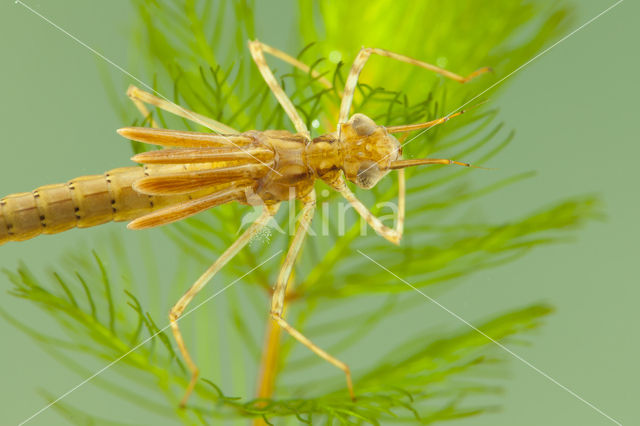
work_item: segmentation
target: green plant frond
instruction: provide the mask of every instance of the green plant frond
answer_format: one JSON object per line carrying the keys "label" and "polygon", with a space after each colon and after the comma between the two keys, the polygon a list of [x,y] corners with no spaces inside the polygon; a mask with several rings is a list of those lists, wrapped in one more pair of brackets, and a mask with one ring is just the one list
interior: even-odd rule
{"label": "green plant frond", "polygon": [[[97,378],[96,385],[148,413],[186,424],[262,418],[267,424],[427,424],[492,412],[500,405],[502,354],[492,341],[467,326],[440,328],[416,325],[412,335],[363,368],[352,364],[357,401],[349,400],[341,374],[291,339],[282,340],[276,394],[268,400],[254,400],[254,378],[258,373],[271,288],[281,262],[267,262],[217,298],[214,307],[205,306],[184,322],[185,336],[203,375],[186,410],[176,408],[190,377],[167,326],[166,312],[188,285],[237,238],[249,209],[232,203],[164,228],[162,250],[173,253],[178,265],[171,271],[155,258],[156,246],[144,238],[137,249],[116,236],[95,250],[74,250],[42,278],[24,266],[5,272],[12,285],[10,293],[41,309],[59,325],[60,336],[46,336],[0,310],[0,315],[42,345],[61,363],[84,379],[92,370],[74,358],[78,352],[107,363],[123,357],[113,368],[115,376]],[[319,208],[311,229],[319,236],[308,237],[295,268],[295,283],[287,312],[287,320],[330,353],[345,357],[383,323],[391,321],[423,300],[406,297],[413,290],[357,253],[360,249],[415,286],[449,285],[478,271],[511,262],[536,247],[572,238],[575,227],[600,216],[598,200],[590,196],[563,200],[507,221],[488,221],[466,213],[475,200],[531,177],[533,172],[506,175],[500,171],[499,154],[515,137],[499,117],[497,109],[484,105],[442,125],[409,135],[403,154],[406,158],[439,157],[498,167],[498,172],[435,166],[408,169],[406,225],[403,246],[393,247],[371,231],[361,236],[362,224],[351,211],[343,225]],[[384,48],[442,66],[464,76],[485,65],[496,70],[464,85],[390,59],[372,56],[361,75],[352,112],[363,112],[382,125],[418,123],[451,114],[485,88],[524,63],[565,30],[570,10],[551,2],[489,1],[480,8],[475,2],[416,1],[410,14],[386,0],[375,3],[359,1],[343,2],[298,2],[300,37],[294,46],[277,46],[308,64],[335,86],[328,90],[317,77],[268,56],[267,61],[314,135],[335,131],[341,93],[352,60],[362,46]],[[155,90],[177,103],[240,130],[294,129],[250,59],[246,41],[255,38],[270,44],[258,31],[260,1],[135,0],[135,51],[143,55],[142,71]],[[551,307],[534,305],[474,322],[482,332],[504,345],[519,342],[523,334],[539,326]],[[213,287],[243,275],[279,249],[286,251],[289,237],[275,232],[249,244],[215,277]],[[390,226],[395,218],[387,204],[397,199],[396,176],[392,174],[371,191],[355,191]],[[145,118],[113,97],[125,124],[149,125],[153,117],[162,127],[208,131],[200,126],[155,110]],[[118,425],[62,402],[54,406],[70,423]],[[319,206],[340,199],[318,183]],[[288,232],[288,219],[282,210],[275,221]],[[365,297],[369,312],[356,309]],[[324,312],[329,305],[339,308],[340,314]],[[134,153],[149,148],[133,143]],[[144,389],[144,396],[135,395],[136,385]],[[319,232],[326,225],[330,235]]]}
{"label": "green plant frond", "polygon": [[[86,411],[73,406],[64,402],[59,402],[53,406],[55,411],[70,424],[77,425],[114,426],[133,426],[133,424],[129,423],[114,421],[98,417]],[[49,401],[54,401],[55,397],[47,392],[41,392],[42,396]]]}
{"label": "green plant frond", "polygon": [[[197,394],[206,401],[213,399],[227,408],[227,416],[253,417],[264,415],[272,419],[292,415],[304,418],[317,418],[321,416],[333,416],[349,423],[361,421],[374,422],[389,418],[426,420],[436,415],[422,405],[430,400],[444,398],[450,401],[447,417],[485,411],[488,407],[470,409],[460,405],[464,397],[478,393],[495,393],[496,387],[456,383],[455,378],[483,365],[485,347],[493,344],[473,330],[466,329],[455,333],[439,336],[431,332],[428,337],[418,336],[383,357],[381,363],[367,372],[357,373],[358,401],[354,403],[349,401],[340,381],[334,379],[325,384],[309,383],[312,389],[328,389],[325,396],[305,398],[274,400],[263,406],[262,401],[226,397],[218,386],[209,381],[209,387],[198,385]],[[67,344],[32,333],[33,337],[43,345],[65,365],[82,376],[88,376],[91,371],[82,367],[71,357],[60,352],[66,349],[88,353],[105,360],[125,354],[137,346],[138,342],[121,324],[128,323],[118,308],[115,331],[110,330],[107,303],[98,313],[104,322],[89,321],[91,307],[74,305],[64,293],[58,296],[44,289],[58,282],[53,276],[49,285],[42,283],[24,267],[18,274],[11,273],[16,291],[57,317],[79,318],[77,321],[61,322],[68,336],[79,344],[92,335],[94,342],[86,348]],[[175,354],[158,332],[158,327],[148,315],[144,315],[140,302],[130,293],[126,293],[140,321],[145,321],[148,335],[157,335],[125,357],[113,370],[120,372],[121,379],[115,382],[102,378],[96,381],[97,385],[116,395],[125,396],[123,380],[130,380],[136,383],[146,383],[147,392],[164,392],[167,398],[176,402],[175,389],[171,384],[186,385],[187,374],[183,368],[176,369],[174,362]],[[501,341],[510,336],[536,327],[549,308],[542,306],[534,306],[499,316],[482,324],[478,327],[493,339]],[[110,279],[110,272],[96,265],[95,276],[86,282],[99,284],[90,291],[98,294],[102,289],[99,283],[104,279]],[[364,325],[373,323],[391,311],[381,309],[364,321]],[[207,417],[214,414],[195,402],[191,412]],[[85,291],[79,286],[67,286],[75,299]],[[158,412],[153,403],[140,400],[137,405]],[[133,336],[140,334],[139,325],[133,330]],[[160,346],[152,344],[156,340],[160,340]],[[94,254],[94,259],[101,260],[100,256]],[[367,328],[359,327],[360,331],[365,332]],[[453,386],[446,385],[452,379]],[[157,383],[166,383],[158,388]]]}

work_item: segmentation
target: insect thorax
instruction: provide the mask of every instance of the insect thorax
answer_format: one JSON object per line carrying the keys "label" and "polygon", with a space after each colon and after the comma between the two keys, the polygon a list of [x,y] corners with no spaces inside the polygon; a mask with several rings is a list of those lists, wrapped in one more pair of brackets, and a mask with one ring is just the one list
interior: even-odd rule
{"label": "insect thorax", "polygon": [[258,141],[274,150],[275,155],[272,168],[257,184],[255,194],[263,202],[273,202],[304,198],[313,188],[314,181],[318,178],[333,183],[343,171],[346,178],[363,188],[370,189],[387,173],[390,163],[400,157],[400,143],[382,126],[378,126],[369,118],[361,114],[355,114],[348,122],[341,124],[339,133],[324,134],[310,141],[303,135],[282,131],[267,131],[256,134]]}
{"label": "insect thorax", "polygon": [[257,141],[273,150],[275,155],[271,169],[259,181],[256,186],[255,194],[261,202],[276,202],[303,198],[312,191],[314,182],[317,177],[307,158],[306,152],[310,141],[303,135],[291,133],[287,131],[278,130],[261,132],[256,135]]}

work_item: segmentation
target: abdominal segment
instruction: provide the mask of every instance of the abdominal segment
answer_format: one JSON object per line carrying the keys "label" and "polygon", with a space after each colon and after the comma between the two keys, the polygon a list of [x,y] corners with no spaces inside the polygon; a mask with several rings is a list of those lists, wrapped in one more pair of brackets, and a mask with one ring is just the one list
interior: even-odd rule
{"label": "abdominal segment", "polygon": [[111,221],[128,221],[139,217],[161,207],[174,204],[188,198],[184,196],[166,197],[150,196],[136,192],[132,187],[135,181],[145,176],[145,170],[141,167],[126,167],[112,170],[104,174],[79,177],[66,183],[42,186],[32,191],[10,195],[0,199],[0,244],[10,241],[20,241],[29,239],[41,234],[55,234],[75,227],[84,228],[98,225]]}

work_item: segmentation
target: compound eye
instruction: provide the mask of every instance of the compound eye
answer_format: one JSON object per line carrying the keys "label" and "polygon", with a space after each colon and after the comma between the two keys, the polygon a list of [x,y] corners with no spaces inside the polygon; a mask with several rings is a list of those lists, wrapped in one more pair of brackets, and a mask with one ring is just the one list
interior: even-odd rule
{"label": "compound eye", "polygon": [[377,126],[374,121],[362,114],[357,113],[352,116],[351,125],[354,131],[360,136],[368,136],[372,134],[376,130]]}
{"label": "compound eye", "polygon": [[384,173],[382,173],[377,164],[373,162],[366,162],[361,165],[359,170],[357,174],[355,183],[360,187],[364,189],[369,189],[375,186],[379,180],[383,177]]}

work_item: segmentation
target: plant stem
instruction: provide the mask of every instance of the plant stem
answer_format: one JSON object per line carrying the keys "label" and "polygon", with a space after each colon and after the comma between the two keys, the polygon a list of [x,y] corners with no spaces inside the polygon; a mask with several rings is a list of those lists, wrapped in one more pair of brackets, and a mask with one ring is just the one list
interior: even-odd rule
{"label": "plant stem", "polygon": [[[281,329],[275,321],[269,318],[265,332],[265,336],[260,364],[256,397],[262,399],[267,399],[271,398],[274,392],[277,375],[279,370],[278,366],[279,362]],[[286,295],[289,296],[292,292],[294,285],[294,278],[295,272],[292,272],[287,286]],[[261,418],[256,418],[253,423],[254,426],[267,426],[267,423]],[[282,313],[284,319],[286,312],[286,303]]]}
{"label": "plant stem", "polygon": [[265,333],[265,337],[262,355],[260,365],[260,369],[256,397],[268,399],[273,395],[278,366],[278,359],[280,344],[281,329],[276,322],[270,319],[267,323]]}

